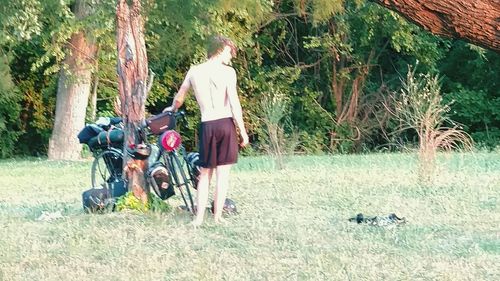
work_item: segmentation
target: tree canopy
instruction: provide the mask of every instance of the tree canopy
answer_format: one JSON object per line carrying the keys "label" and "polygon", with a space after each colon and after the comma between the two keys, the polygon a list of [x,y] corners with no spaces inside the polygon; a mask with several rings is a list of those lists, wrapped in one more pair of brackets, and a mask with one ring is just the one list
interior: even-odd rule
{"label": "tree canopy", "polygon": [[[158,114],[171,100],[190,65],[205,59],[205,40],[213,34],[223,34],[234,39],[240,49],[233,64],[238,74],[240,94],[254,150],[258,151],[266,140],[261,100],[284,94],[286,103],[282,120],[285,136],[293,150],[305,153],[336,152],[350,152],[386,149],[397,141],[413,142],[415,136],[407,133],[400,135],[389,134],[396,126],[381,104],[385,97],[401,87],[400,77],[404,77],[409,65],[419,64],[416,71],[437,74],[441,77],[443,96],[446,101],[454,101],[449,112],[450,118],[462,123],[478,144],[490,147],[496,146],[500,137],[500,99],[498,89],[500,58],[498,53],[458,40],[434,36],[396,13],[368,1],[315,0],[217,1],[144,0],[145,37],[149,66],[157,75],[146,103],[147,114]],[[115,0],[88,1],[95,13],[84,20],[76,20],[72,7],[74,1],[0,0],[0,132],[4,136],[0,141],[0,157],[7,157],[18,154],[29,155],[46,155],[54,121],[58,71],[64,67],[65,45],[75,31],[86,29],[98,45],[97,56],[92,66],[93,84],[97,91],[97,116],[114,115],[113,103],[118,93],[116,69]],[[189,129],[182,131],[186,145],[196,146],[196,127],[199,117],[193,97],[184,104],[190,119]],[[86,122],[93,122],[91,111],[89,107]]]}

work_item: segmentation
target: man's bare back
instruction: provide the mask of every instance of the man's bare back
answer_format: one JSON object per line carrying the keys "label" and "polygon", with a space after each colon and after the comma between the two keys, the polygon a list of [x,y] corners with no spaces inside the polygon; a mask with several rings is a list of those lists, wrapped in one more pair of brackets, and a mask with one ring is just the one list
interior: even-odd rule
{"label": "man's bare back", "polygon": [[[223,64],[207,61],[207,62],[197,65],[191,67],[186,78],[189,79],[190,86],[193,88],[201,113],[201,120],[202,122],[220,119],[229,117],[233,117],[233,112],[231,106],[236,104],[232,102],[236,97],[236,74],[233,68]],[[229,96],[233,94],[234,97]]]}

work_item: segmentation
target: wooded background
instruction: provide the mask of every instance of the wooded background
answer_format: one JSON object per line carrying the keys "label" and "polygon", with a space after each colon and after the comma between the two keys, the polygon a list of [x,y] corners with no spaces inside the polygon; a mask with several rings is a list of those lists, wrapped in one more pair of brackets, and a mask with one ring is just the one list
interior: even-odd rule
{"label": "wooded background", "polygon": [[[417,143],[415,134],[410,131],[394,133],[398,125],[382,104],[390,94],[398,91],[410,65],[416,65],[417,72],[437,74],[441,77],[443,102],[452,102],[449,117],[462,124],[465,131],[472,135],[477,147],[496,148],[500,139],[500,59],[498,45],[498,1],[480,1],[470,8],[447,9],[451,15],[463,14],[460,18],[467,18],[467,12],[484,5],[491,5],[492,16],[485,13],[480,22],[473,21],[472,28],[460,28],[448,33],[436,31],[436,25],[426,25],[422,18],[435,23],[437,18],[424,14],[434,10],[444,30],[457,25],[452,16],[446,16],[446,6],[431,7],[416,13],[412,21],[438,34],[461,37],[482,47],[459,40],[436,36],[403,18],[400,14],[411,18],[417,8],[402,6],[405,1],[279,0],[230,0],[222,1],[143,0],[142,4],[145,26],[144,31],[149,68],[157,75],[146,102],[147,114],[157,114],[170,103],[189,66],[205,60],[205,40],[215,34],[222,34],[234,39],[240,50],[233,64],[239,79],[238,86],[252,145],[245,153],[257,153],[263,150],[268,136],[264,130],[266,120],[271,117],[261,101],[267,101],[281,109],[277,114],[288,147],[297,153],[352,152],[395,150]],[[18,155],[48,156],[57,159],[73,159],[79,157],[81,148],[76,138],[79,129],[99,116],[114,116],[114,102],[118,94],[115,0],[18,0],[12,1],[0,0],[0,135],[0,158]],[[196,146],[196,131],[200,116],[193,95],[185,103],[190,128],[182,131],[184,142],[190,149]],[[486,32],[475,37],[469,37],[470,29]],[[391,9],[400,9],[398,13],[372,2],[380,2]]]}

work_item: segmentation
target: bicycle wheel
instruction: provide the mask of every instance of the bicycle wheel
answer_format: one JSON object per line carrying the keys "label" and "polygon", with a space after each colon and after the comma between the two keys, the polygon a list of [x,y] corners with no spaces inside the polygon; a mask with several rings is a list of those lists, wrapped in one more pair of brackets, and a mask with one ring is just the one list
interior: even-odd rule
{"label": "bicycle wheel", "polygon": [[111,148],[100,153],[94,160],[92,166],[91,172],[91,176],[92,186],[95,187],[110,188],[110,183],[121,180],[123,168],[123,153],[116,149]]}

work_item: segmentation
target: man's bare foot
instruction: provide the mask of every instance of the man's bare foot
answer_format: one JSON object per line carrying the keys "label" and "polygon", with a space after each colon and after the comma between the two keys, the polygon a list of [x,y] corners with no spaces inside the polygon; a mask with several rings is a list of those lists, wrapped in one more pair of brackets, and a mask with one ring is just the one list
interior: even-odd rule
{"label": "man's bare foot", "polygon": [[197,227],[201,226],[203,222],[201,219],[201,221],[196,219],[192,221],[191,224],[192,226],[196,228]]}
{"label": "man's bare foot", "polygon": [[220,224],[227,225],[227,220],[222,218],[223,217],[218,217],[214,218],[216,224]]}

